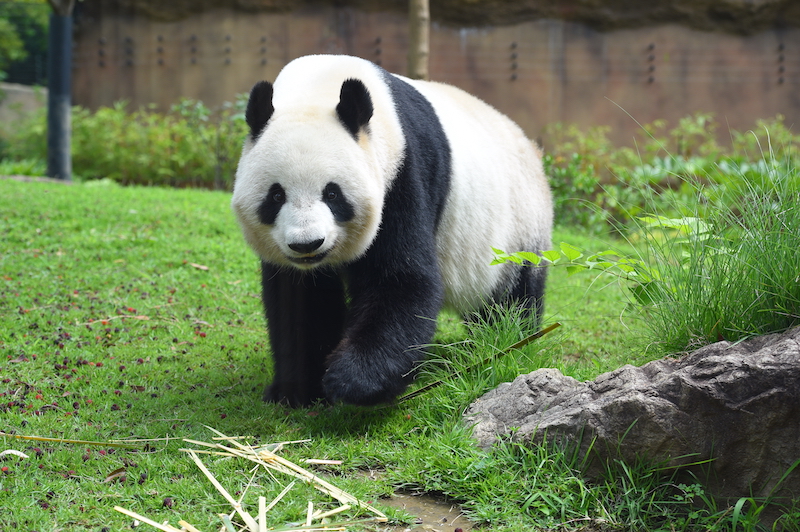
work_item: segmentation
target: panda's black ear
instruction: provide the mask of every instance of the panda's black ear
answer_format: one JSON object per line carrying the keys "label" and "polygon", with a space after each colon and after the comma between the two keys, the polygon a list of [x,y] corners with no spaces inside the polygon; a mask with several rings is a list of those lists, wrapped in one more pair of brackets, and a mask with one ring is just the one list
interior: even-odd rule
{"label": "panda's black ear", "polygon": [[272,84],[266,81],[258,81],[251,90],[245,114],[246,122],[250,129],[250,133],[252,140],[256,139],[262,131],[271,117],[274,111],[272,100],[273,94],[273,88]]}
{"label": "panda's black ear", "polygon": [[343,82],[340,93],[340,100],[336,108],[337,114],[343,124],[353,137],[357,137],[359,130],[365,126],[371,118],[373,113],[373,104],[368,90],[361,80],[353,79],[348,79]]}

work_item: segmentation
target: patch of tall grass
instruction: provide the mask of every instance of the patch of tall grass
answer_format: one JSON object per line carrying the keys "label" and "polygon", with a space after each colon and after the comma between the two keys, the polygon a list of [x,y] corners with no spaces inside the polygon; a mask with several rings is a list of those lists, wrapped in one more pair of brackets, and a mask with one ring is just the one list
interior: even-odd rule
{"label": "patch of tall grass", "polygon": [[[668,351],[680,351],[721,340],[735,341],[751,336],[784,330],[800,322],[800,171],[792,159],[778,159],[766,154],[759,170],[738,168],[734,179],[728,179],[736,189],[713,189],[695,181],[697,203],[675,205],[675,210],[686,212],[688,223],[676,230],[665,229],[664,224],[636,223],[632,238],[641,237],[645,245],[639,245],[642,260],[655,272],[659,282],[652,283],[651,304],[645,307],[647,322],[653,339]],[[730,176],[730,168],[714,171]]]}

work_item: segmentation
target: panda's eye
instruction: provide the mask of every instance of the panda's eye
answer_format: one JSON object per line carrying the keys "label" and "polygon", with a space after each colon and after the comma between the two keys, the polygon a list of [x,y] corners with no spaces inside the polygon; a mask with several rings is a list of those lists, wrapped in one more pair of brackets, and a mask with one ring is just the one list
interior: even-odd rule
{"label": "panda's eye", "polygon": [[329,182],[322,191],[322,199],[330,209],[333,214],[336,221],[340,223],[344,223],[352,220],[355,214],[354,206],[349,202],[347,196],[337,183]]}
{"label": "panda's eye", "polygon": [[277,216],[286,200],[286,196],[285,191],[279,183],[273,183],[261,202],[261,204],[258,208],[258,214],[260,222],[266,225],[271,225],[275,223]]}
{"label": "panda's eye", "polygon": [[330,182],[324,188],[322,192],[322,200],[326,202],[334,202],[338,200],[344,196],[340,188],[336,183]]}

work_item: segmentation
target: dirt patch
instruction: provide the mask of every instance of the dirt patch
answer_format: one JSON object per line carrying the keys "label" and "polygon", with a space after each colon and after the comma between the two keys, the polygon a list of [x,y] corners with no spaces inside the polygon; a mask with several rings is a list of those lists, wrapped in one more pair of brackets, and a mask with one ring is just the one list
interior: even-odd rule
{"label": "dirt patch", "polygon": [[412,523],[406,526],[389,527],[380,529],[388,532],[396,532],[426,530],[433,531],[450,532],[460,529],[466,532],[474,529],[475,525],[466,518],[457,504],[429,495],[396,494],[388,499],[381,500],[382,504],[403,510],[417,518]]}

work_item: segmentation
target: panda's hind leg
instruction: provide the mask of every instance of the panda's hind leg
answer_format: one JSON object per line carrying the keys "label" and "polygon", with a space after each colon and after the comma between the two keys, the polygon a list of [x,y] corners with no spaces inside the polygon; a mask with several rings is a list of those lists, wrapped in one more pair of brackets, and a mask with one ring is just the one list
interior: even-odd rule
{"label": "panda's hind leg", "polygon": [[502,293],[495,296],[494,300],[504,306],[516,306],[522,308],[526,316],[532,320],[532,329],[538,329],[541,323],[544,310],[544,295],[547,271],[546,267],[527,264],[525,265],[510,265],[514,270],[514,275],[510,284]]}

